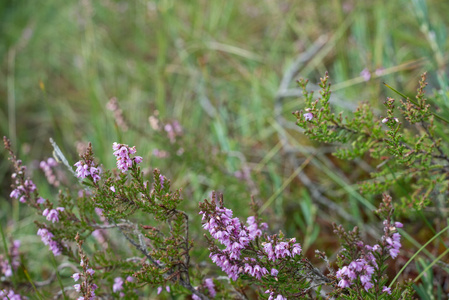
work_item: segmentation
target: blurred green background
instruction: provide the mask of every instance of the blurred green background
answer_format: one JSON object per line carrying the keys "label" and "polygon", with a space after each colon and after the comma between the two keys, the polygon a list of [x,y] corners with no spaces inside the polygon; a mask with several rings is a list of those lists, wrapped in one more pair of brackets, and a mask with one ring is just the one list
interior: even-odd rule
{"label": "blurred green background", "polygon": [[[116,165],[111,146],[114,141],[136,146],[146,166],[157,167],[172,181],[174,187],[183,188],[184,207],[193,217],[198,212],[197,205],[214,190],[223,192],[227,206],[240,218],[248,217],[251,194],[263,208],[263,217],[269,221],[272,232],[282,228],[289,236],[301,237],[305,249],[328,249],[336,244],[330,221],[351,225],[377,223],[370,212],[381,196],[370,197],[359,194],[355,182],[369,177],[370,167],[364,162],[341,162],[330,156],[331,146],[310,143],[295,127],[291,112],[304,108],[294,81],[303,76],[315,84],[328,70],[334,87],[336,111],[351,110],[361,101],[369,101],[382,114],[381,105],[387,96],[396,97],[381,82],[386,82],[403,92],[413,96],[421,72],[429,71],[429,93],[446,91],[448,1],[273,1],[269,0],[225,1],[159,1],[69,0],[21,1],[5,0],[0,3],[1,58],[0,87],[0,131],[11,139],[21,158],[28,164],[42,193],[48,197],[57,191],[45,186],[45,179],[35,163],[51,156],[50,136],[56,141],[72,164],[78,160],[78,149],[90,141],[99,160],[108,169]],[[22,211],[9,200],[11,169],[2,151],[0,174],[2,184],[0,221],[9,224],[8,234],[21,236],[26,210]],[[124,130],[106,105],[115,96],[128,129]],[[281,80],[297,59],[305,52],[308,56],[291,79],[282,88]],[[163,126],[178,121],[183,132],[171,140]],[[153,129],[148,119],[152,116],[160,122],[161,130]],[[167,151],[166,158],[159,157],[156,151]],[[198,229],[194,236],[203,235]]]}

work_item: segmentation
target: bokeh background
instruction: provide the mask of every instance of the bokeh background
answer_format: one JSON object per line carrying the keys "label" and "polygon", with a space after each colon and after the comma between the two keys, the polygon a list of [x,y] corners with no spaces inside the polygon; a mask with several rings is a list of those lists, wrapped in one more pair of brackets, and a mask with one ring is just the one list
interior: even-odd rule
{"label": "bokeh background", "polygon": [[[414,95],[421,72],[429,72],[429,94],[447,92],[447,34],[449,2],[436,0],[364,1],[273,1],[269,0],[187,1],[162,0],[158,1],[70,0],[21,1],[3,0],[0,4],[0,132],[10,138],[21,159],[25,162],[44,196],[53,197],[58,189],[48,185],[37,163],[53,155],[49,138],[53,138],[72,164],[78,160],[78,153],[91,141],[96,155],[105,168],[113,168],[112,143],[116,141],[136,146],[148,169],[157,167],[171,180],[174,187],[183,188],[184,208],[193,218],[194,237],[201,243],[200,221],[196,217],[198,202],[209,196],[212,190],[223,192],[226,203],[241,218],[248,217],[251,195],[260,205],[261,216],[270,222],[270,231],[282,230],[289,236],[299,238],[312,258],[314,249],[321,249],[332,255],[338,246],[330,222],[342,223],[347,228],[357,225],[367,229],[382,227],[372,212],[382,195],[361,195],[356,182],[368,178],[372,167],[367,161],[342,162],[329,155],[334,146],[312,143],[297,129],[291,112],[305,108],[295,81],[303,76],[315,84],[328,70],[335,97],[331,99],[336,111],[352,111],[360,101],[369,102],[381,116],[386,96],[396,96],[381,83],[385,82],[408,95]],[[24,240],[23,250],[30,251],[42,246],[33,226],[35,216],[9,199],[11,168],[3,151],[0,164],[1,200],[0,220],[7,235]],[[421,232],[417,222],[415,239],[422,244],[426,242],[428,232]],[[410,246],[398,263],[419,248],[419,244]],[[198,261],[208,258],[206,252],[193,253]],[[34,276],[44,276],[36,270]]]}

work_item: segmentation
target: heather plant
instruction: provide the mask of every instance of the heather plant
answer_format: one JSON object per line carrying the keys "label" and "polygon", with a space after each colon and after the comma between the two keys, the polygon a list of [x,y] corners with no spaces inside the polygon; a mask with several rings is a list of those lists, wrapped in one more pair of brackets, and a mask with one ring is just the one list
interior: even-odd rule
{"label": "heather plant", "polygon": [[[422,76],[416,101],[401,100],[401,112],[405,120],[414,125],[419,124],[414,136],[408,132],[400,132],[401,122],[395,112],[394,100],[389,97],[385,103],[387,113],[378,119],[367,104],[362,104],[351,119],[333,115],[329,104],[330,86],[327,75],[321,81],[321,98],[313,101],[306,89],[306,81],[299,81],[303,88],[307,107],[304,111],[294,113],[305,133],[313,139],[329,143],[339,143],[343,146],[334,153],[340,159],[351,159],[369,154],[371,158],[383,161],[382,165],[390,164],[389,173],[382,170],[372,176],[384,182],[362,183],[361,187],[372,192],[392,187],[398,181],[388,179],[400,177],[414,180],[415,196],[409,201],[395,202],[385,193],[376,213],[382,226],[376,243],[367,243],[357,226],[348,232],[342,225],[333,224],[333,233],[340,239],[341,249],[315,249],[315,257],[308,257],[301,245],[301,237],[288,237],[281,231],[273,234],[263,215],[259,215],[260,208],[254,198],[251,203],[252,214],[244,223],[225,205],[222,194],[213,192],[211,198],[199,204],[200,211],[193,218],[201,217],[210,260],[206,269],[190,255],[195,246],[190,233],[191,215],[179,208],[183,200],[180,190],[172,190],[170,180],[154,167],[151,180],[148,172],[142,169],[143,157],[138,155],[136,147],[114,142],[110,151],[116,162],[116,169],[108,170],[94,154],[93,146],[89,143],[79,161],[71,165],[54,142],[56,159],[65,165],[78,181],[57,174],[57,160],[50,158],[38,164],[50,185],[61,189],[55,199],[42,197],[22,161],[17,158],[8,139],[4,137],[4,144],[14,168],[11,199],[36,210],[37,234],[53,256],[55,265],[64,256],[52,281],[57,277],[59,286],[57,294],[65,298],[89,299],[106,298],[141,298],[153,293],[184,297],[191,295],[192,299],[235,298],[290,299],[319,299],[330,297],[337,299],[409,299],[413,296],[412,281],[397,282],[388,276],[388,266],[399,256],[402,246],[400,230],[404,224],[394,220],[395,208],[421,209],[427,205],[436,188],[446,187],[448,181],[445,175],[447,157],[440,139],[435,136],[434,117],[445,122],[443,117],[433,113],[424,95],[425,75]],[[45,284],[36,285],[27,273],[26,259],[22,261],[19,249],[20,241],[10,241],[9,249],[4,237],[5,254],[0,257],[2,275],[2,295],[6,299],[21,299],[33,289],[37,298],[46,298],[55,290],[42,288]],[[160,126],[153,120],[154,130],[167,135],[167,141],[174,144],[183,132],[175,122]],[[328,255],[335,255],[335,261],[329,260]]]}
{"label": "heather plant", "polygon": [[[389,260],[397,257],[401,247],[400,236],[396,229],[403,225],[392,220],[393,208],[390,197],[385,195],[378,214],[385,219],[383,223],[384,233],[376,245],[365,244],[361,239],[357,228],[348,233],[340,226],[334,225],[335,231],[342,241],[343,248],[339,250],[335,269],[324,251],[316,250],[316,255],[327,268],[323,271],[316,267],[302,251],[301,243],[294,237],[287,237],[281,232],[270,235],[268,226],[257,213],[257,204],[253,202],[252,207],[256,215],[248,217],[246,225],[233,215],[233,211],[225,207],[222,194],[213,193],[210,201],[206,200],[200,204],[203,227],[211,236],[206,236],[210,260],[227,275],[224,284],[221,277],[204,273],[191,261],[190,252],[195,243],[189,238],[189,215],[178,208],[182,200],[180,190],[171,191],[170,180],[154,168],[152,183],[147,179],[141,169],[142,157],[136,155],[138,149],[114,142],[111,153],[116,157],[117,170],[105,170],[94,155],[91,143],[74,166],[76,175],[83,187],[74,197],[69,190],[59,192],[57,200],[42,198],[32,180],[27,177],[26,168],[13,152],[9,140],[4,138],[5,147],[10,153],[10,158],[14,166],[12,198],[35,209],[43,221],[36,220],[37,233],[55,257],[63,256],[73,272],[61,281],[59,273],[60,295],[80,299],[113,298],[138,298],[145,295],[145,287],[149,286],[159,294],[164,291],[173,295],[192,295],[193,299],[227,298],[231,299],[256,297],[270,299],[320,298],[330,296],[343,299],[393,299],[406,298],[411,293],[410,284],[398,284],[387,287],[388,278],[385,272]],[[7,277],[3,284],[8,283],[15,287],[31,284],[40,299],[50,291],[39,292],[29,277],[9,282]],[[11,263],[4,268],[9,276],[16,271],[17,249],[10,251]],[[124,243],[117,244],[112,229],[117,229]],[[3,289],[4,293],[16,297],[13,289]],[[56,147],[56,152],[61,161],[67,161]],[[74,279],[72,283],[67,283],[68,278]],[[324,292],[324,286],[332,290]]]}
{"label": "heather plant", "polygon": [[308,81],[302,79],[297,82],[302,87],[306,108],[302,111],[293,112],[297,119],[297,125],[304,129],[304,133],[310,138],[321,142],[334,144],[338,146],[333,154],[340,159],[351,160],[358,158],[370,159],[371,164],[377,165],[374,171],[370,173],[372,180],[365,180],[359,184],[361,191],[365,193],[378,194],[391,190],[395,187],[410,186],[405,192],[399,194],[401,199],[401,205],[397,207],[405,210],[425,208],[438,198],[447,199],[449,184],[447,174],[449,166],[449,158],[446,153],[448,147],[442,144],[442,139],[447,132],[447,125],[449,121],[435,112],[425,95],[426,79],[426,72],[421,77],[415,100],[406,96],[392,88],[393,91],[404,97],[398,101],[390,97],[383,103],[387,111],[381,115],[376,115],[371,106],[362,102],[352,115],[343,116],[343,111],[335,115],[329,101],[331,94],[329,78],[327,74],[321,79],[319,97],[314,100],[314,94],[306,89]]}

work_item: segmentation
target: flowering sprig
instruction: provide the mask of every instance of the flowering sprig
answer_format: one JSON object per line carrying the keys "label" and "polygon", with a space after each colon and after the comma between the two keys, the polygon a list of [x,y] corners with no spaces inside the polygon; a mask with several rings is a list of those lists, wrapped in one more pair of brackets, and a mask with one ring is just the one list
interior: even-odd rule
{"label": "flowering sprig", "polygon": [[42,228],[38,229],[37,233],[41,238],[41,239],[44,244],[44,245],[48,245],[50,250],[53,252],[54,256],[59,256],[61,253],[61,245],[54,239],[54,235],[47,229],[45,228]]}
{"label": "flowering sprig", "polygon": [[134,155],[136,152],[136,146],[130,147],[128,145],[115,143],[114,141],[112,148],[116,151],[113,154],[116,156],[117,160],[117,168],[121,170],[124,173],[130,168],[132,167],[133,163],[138,164],[142,163],[142,157],[140,156],[136,156],[132,158],[131,159],[130,155]]}
{"label": "flowering sprig", "polygon": [[15,172],[11,176],[14,182],[11,186],[13,191],[10,193],[10,197],[14,199],[18,199],[22,203],[29,203],[30,205],[37,206],[38,193],[36,187],[34,183],[31,179],[26,176],[26,172],[27,168],[23,165],[22,161],[18,159],[12,150],[10,141],[5,137],[3,137],[4,147],[9,153],[9,159],[13,164]]}
{"label": "flowering sprig", "polygon": [[[230,286],[218,284],[218,278],[205,278],[203,274],[192,272],[189,252],[193,245],[189,237],[189,216],[177,208],[182,200],[179,190],[171,191],[171,181],[154,168],[152,183],[145,179],[139,165],[143,159],[139,156],[134,156],[138,150],[123,144],[113,144],[120,172],[105,170],[98,179],[100,166],[95,161],[91,145],[83,155],[77,170],[81,177],[91,177],[93,184],[85,183],[90,187],[76,199],[60,191],[58,204],[38,198],[37,190],[33,192],[31,200],[27,204],[33,203],[39,214],[46,218],[47,223],[36,222],[39,227],[38,233],[56,257],[62,254],[81,265],[82,269],[71,276],[75,281],[73,288],[81,294],[80,300],[94,299],[98,296],[129,297],[136,294],[133,289],[149,284],[160,293],[164,289],[171,294],[191,294],[193,299],[232,298],[242,295],[247,287],[255,288],[260,298],[280,300],[302,298],[319,291],[324,284],[334,288],[332,294],[338,297],[349,294],[358,296],[368,292],[380,295],[397,296],[401,288],[388,288],[384,274],[386,260],[397,256],[401,246],[399,234],[396,229],[402,225],[391,220],[391,213],[387,214],[384,226],[384,235],[377,246],[365,245],[356,234],[346,236],[345,249],[339,257],[339,270],[335,273],[328,264],[329,274],[324,274],[305,257],[300,244],[293,238],[286,238],[282,232],[271,235],[267,233],[268,225],[262,222],[258,215],[248,217],[245,223],[234,217],[232,211],[224,206],[223,197],[214,194],[211,201],[206,200],[200,204],[203,226],[211,236],[208,240],[211,260],[229,276]],[[101,247],[109,243],[109,229],[114,229],[134,247],[122,253],[133,257],[117,259],[118,254],[96,252],[90,260],[81,247],[90,235],[101,231]],[[131,219],[137,212],[150,217],[140,224],[133,223]],[[392,211],[391,201],[385,201],[382,211]],[[112,267],[121,270],[120,274],[108,274]],[[77,242],[78,252],[71,249],[73,240]],[[324,254],[318,256],[328,262]],[[253,203],[253,210],[257,212],[257,208]]]}
{"label": "flowering sprig", "polygon": [[20,257],[19,248],[21,243],[20,240],[14,240],[11,244],[8,255],[4,255],[6,256],[0,254],[0,276],[3,276],[7,278],[12,276],[13,274],[13,270],[16,271],[20,264]]}
{"label": "flowering sprig", "polygon": [[268,235],[262,231],[267,230],[267,225],[254,217],[249,217],[246,224],[241,223],[239,219],[233,217],[233,211],[223,206],[223,198],[214,193],[211,201],[205,200],[200,205],[203,222],[203,228],[209,232],[212,238],[223,246],[216,245],[213,240],[209,239],[210,259],[218,266],[234,281],[241,279],[260,287],[259,295],[271,299],[285,299],[307,294],[308,290],[312,285],[330,282],[328,278],[316,270],[303,256],[301,246],[294,238],[286,239],[282,233],[275,235]]}
{"label": "flowering sprig", "polygon": [[[297,124],[309,138],[322,142],[339,144],[333,155],[341,159],[355,159],[369,155],[377,166],[374,172],[370,173],[374,180],[365,181],[360,184],[361,190],[366,193],[379,194],[393,188],[396,183],[404,182],[417,182],[410,186],[406,196],[401,199],[403,209],[415,208],[420,209],[430,204],[430,196],[432,192],[439,193],[443,191],[448,195],[449,185],[449,178],[443,175],[449,171],[449,156],[441,146],[441,139],[447,132],[447,124],[445,119],[432,112],[424,91],[426,84],[426,74],[422,74],[415,101],[394,90],[406,99],[400,100],[398,111],[396,99],[388,98],[384,103],[387,110],[384,115],[377,115],[367,103],[362,103],[352,115],[344,116],[342,112],[337,115],[333,112],[329,101],[331,94],[328,74],[326,74],[319,83],[321,88],[318,99],[313,99],[313,93],[308,92],[306,88],[308,81],[302,79],[298,81],[305,99],[305,111],[297,111],[293,113],[297,120]],[[436,128],[440,129],[440,139],[437,134]],[[434,119],[443,122],[436,125]]]}
{"label": "flowering sprig", "polygon": [[98,287],[94,282],[94,277],[95,271],[89,265],[89,259],[82,249],[83,242],[80,237],[78,233],[75,239],[77,243],[78,247],[78,251],[80,256],[80,266],[82,267],[82,271],[78,273],[74,273],[72,276],[75,282],[81,279],[80,283],[77,283],[73,286],[75,290],[83,295],[76,300],[92,300],[97,299],[95,291]]}
{"label": "flowering sprig", "polygon": [[93,155],[92,147],[91,143],[89,143],[86,152],[82,155],[81,156],[81,160],[74,164],[75,167],[77,167],[76,172],[76,176],[82,179],[89,177],[93,180],[94,183],[96,183],[100,180],[101,168],[99,168],[98,164],[94,162]]}
{"label": "flowering sprig", "polygon": [[[75,283],[74,289],[82,293],[81,299],[90,299],[95,297],[96,284],[101,287],[107,282],[112,282],[107,277],[107,273],[99,272],[93,284],[94,269],[109,269],[113,266],[124,269],[121,275],[128,275],[125,281],[119,276],[115,278],[110,289],[102,292],[120,297],[127,297],[135,294],[131,287],[140,287],[147,284],[177,287],[183,287],[176,293],[194,294],[203,299],[209,299],[190,284],[190,260],[189,251],[192,246],[188,231],[188,215],[176,208],[181,201],[180,191],[171,192],[171,182],[156,169],[154,171],[154,182],[150,184],[138,166],[142,161],[142,157],[135,156],[137,148],[115,143],[116,153],[121,173],[107,170],[100,175],[100,168],[94,156],[91,143],[76,165],[78,177],[91,179],[93,183],[84,182],[86,186],[82,193],[78,193],[78,198],[73,198],[71,194],[60,191],[57,204],[50,200],[39,197],[35,187],[30,191],[25,190],[26,204],[35,207],[39,215],[43,215],[48,223],[35,221],[39,228],[38,233],[44,244],[48,246],[55,256],[65,255],[71,260],[80,261],[84,271],[73,274],[75,280],[84,280],[80,283]],[[118,228],[123,237],[134,247],[133,255],[140,254],[142,258],[118,261],[116,256],[111,257],[101,252],[94,255],[94,260],[90,263],[83,251],[79,248],[81,259],[75,255],[71,248],[74,240],[78,241],[78,247],[89,235],[102,230],[102,245],[111,244],[107,230]],[[25,182],[25,168],[16,158],[10,147],[9,141],[5,138],[5,148],[10,151],[11,157],[20,175],[16,185],[29,187],[31,181]],[[126,218],[138,211],[154,216],[142,224],[134,224]],[[130,250],[127,246],[125,253],[129,255]],[[126,172],[122,173],[127,166]],[[100,216],[96,214],[101,211]]]}
{"label": "flowering sprig", "polygon": [[357,227],[351,232],[345,232],[342,226],[338,226],[334,225],[334,231],[342,240],[343,249],[338,256],[338,262],[339,268],[336,273],[337,286],[352,295],[364,298],[370,295],[375,295],[385,297],[390,297],[384,299],[397,299],[402,292],[410,293],[409,287],[397,286],[393,289],[386,286],[388,278],[385,273],[388,259],[395,259],[398,255],[401,247],[400,238],[397,228],[403,227],[402,223],[392,221],[392,200],[390,196],[385,194],[380,207],[377,213],[387,219],[383,222],[384,228],[384,234],[380,239],[379,243],[372,246],[364,243],[359,236],[359,231]]}

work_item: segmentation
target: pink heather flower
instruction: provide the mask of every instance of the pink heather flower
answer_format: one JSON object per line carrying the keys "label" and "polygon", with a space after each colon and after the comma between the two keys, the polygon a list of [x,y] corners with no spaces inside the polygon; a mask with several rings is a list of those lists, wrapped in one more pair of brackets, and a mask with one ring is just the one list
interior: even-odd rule
{"label": "pink heather flower", "polygon": [[[131,159],[129,155],[131,154],[135,154],[136,150],[135,146],[131,147],[127,145],[114,143],[112,149],[116,151],[113,153],[117,160],[117,167],[124,173],[130,168],[131,168],[133,164],[133,160]],[[138,164],[142,161],[142,157],[138,156],[137,156],[133,158],[135,163]]]}
{"label": "pink heather flower", "polygon": [[269,260],[270,260],[274,261],[275,259],[275,255],[273,250],[272,245],[271,243],[265,243],[265,245],[263,245],[265,253],[268,255]]}
{"label": "pink heather flower", "polygon": [[354,281],[359,277],[362,284],[367,292],[373,285],[371,279],[372,275],[374,272],[375,268],[369,264],[372,263],[376,263],[369,260],[368,262],[364,259],[357,259],[349,264],[348,266],[344,266],[338,270],[336,274],[338,279],[340,279],[338,286],[344,288],[351,286]]}
{"label": "pink heather flower", "polygon": [[366,291],[367,291],[374,286],[373,285],[373,284],[369,281],[364,284],[363,285]]}
{"label": "pink heather flower", "polygon": [[247,227],[249,231],[249,235],[251,239],[253,239],[257,236],[261,236],[262,234],[262,230],[260,229],[264,229],[268,227],[266,223],[261,223],[259,229],[259,225],[256,221],[256,218],[253,216],[251,216],[247,218]]}
{"label": "pink heather flower", "polygon": [[390,120],[388,118],[384,118],[384,120],[383,118],[381,122],[384,124],[388,122]]}
{"label": "pink heather flower", "polygon": [[360,72],[360,76],[362,76],[364,80],[365,81],[369,81],[371,77],[371,75],[370,71],[366,68],[364,69]]}
{"label": "pink heather flower", "polygon": [[92,269],[90,268],[85,272],[92,276],[94,275],[95,271]]}
{"label": "pink heather flower", "polygon": [[399,222],[396,222],[394,223],[396,228],[402,228],[403,226],[403,224]]}
{"label": "pink heather flower", "polygon": [[48,245],[50,249],[53,253],[56,257],[57,256],[61,254],[61,251],[59,246],[57,242],[52,239],[53,238],[53,234],[46,229],[44,228],[40,228],[37,233],[40,237],[41,235],[41,239],[44,244],[44,245]]}
{"label": "pink heather flower", "polygon": [[111,185],[110,190],[115,193],[116,191],[116,190],[114,186],[112,186]]}
{"label": "pink heather flower", "polygon": [[126,279],[127,282],[134,282],[134,277],[130,276],[129,275]]}
{"label": "pink heather flower", "polygon": [[400,251],[399,250],[399,249],[392,248],[390,249],[389,250],[390,255],[392,258],[396,258],[398,255]]}
{"label": "pink heather flower", "polygon": [[295,255],[300,255],[302,250],[302,249],[299,243],[295,243],[293,246],[292,253],[291,251],[293,257]]}
{"label": "pink heather flower", "polygon": [[37,202],[36,200],[37,204],[43,204],[45,201],[45,199],[41,197],[38,197]]}
{"label": "pink heather flower", "polygon": [[129,154],[135,154],[137,151],[135,146],[131,147],[130,147],[128,151],[129,151]]}
{"label": "pink heather flower", "polygon": [[159,286],[157,289],[157,294],[159,295],[162,291],[162,286]]}
{"label": "pink heather flower", "polygon": [[271,272],[270,274],[275,277],[278,275],[278,270],[274,268],[273,269],[272,267]]}
{"label": "pink heather flower", "polygon": [[346,288],[350,286],[351,284],[352,283],[348,280],[343,279],[339,281],[338,286],[342,288]]}
{"label": "pink heather flower", "polygon": [[121,277],[117,277],[114,279],[113,290],[114,293],[122,290],[123,288],[123,283],[124,283],[122,278]]}
{"label": "pink heather flower", "polygon": [[192,300],[201,300],[201,298],[195,294],[192,294]]}
{"label": "pink heather flower", "polygon": [[29,179],[26,179],[24,183],[25,187],[30,193],[35,191],[36,189],[36,187],[34,183]]}
{"label": "pink heather flower", "polygon": [[80,284],[76,284],[73,286],[76,291],[79,292],[81,291],[81,285]]}
{"label": "pink heather flower", "polygon": [[58,163],[54,158],[51,157],[47,159],[47,165],[51,167],[55,167],[59,164]]}
{"label": "pink heather flower", "polygon": [[390,237],[386,238],[387,246],[389,249],[390,255],[392,258],[396,258],[398,256],[399,252],[399,250],[401,247],[400,239],[401,237],[399,233],[394,233],[391,239]]}
{"label": "pink heather flower", "polygon": [[82,161],[79,161],[73,165],[76,167],[77,167],[76,172],[76,176],[78,177],[85,178],[90,175],[89,168],[89,166]]}
{"label": "pink heather flower", "polygon": [[391,288],[384,286],[382,290],[382,292],[384,292],[385,294],[385,292],[389,294],[390,296],[391,294]]}
{"label": "pink heather flower", "polygon": [[216,295],[215,286],[212,278],[208,278],[204,280],[204,283],[208,290],[211,297],[215,297]]}
{"label": "pink heather flower", "polygon": [[20,194],[21,196],[21,191],[20,193],[19,189],[15,189],[10,193],[10,197],[13,198],[17,198],[15,199],[19,198]]}
{"label": "pink heather flower", "polygon": [[291,254],[290,251],[288,249],[288,243],[284,242],[281,242],[275,246],[275,250],[276,258],[283,258],[287,256],[289,256],[290,258]]}
{"label": "pink heather flower", "polygon": [[64,208],[62,207],[57,207],[59,208],[49,210],[47,207],[43,212],[43,216],[45,216],[48,221],[52,221],[52,223],[59,222],[59,215],[58,211],[64,211]]}
{"label": "pink heather flower", "polygon": [[3,256],[0,256],[0,270],[2,274],[6,277],[11,277],[13,273],[12,270],[11,266],[7,260],[3,260]]}
{"label": "pink heather flower", "polygon": [[160,182],[161,186],[161,188],[163,188],[165,180],[165,177],[163,175],[159,175]]}
{"label": "pink heather flower", "polygon": [[115,142],[114,141],[112,148],[114,149],[112,150],[116,150],[115,151],[120,149],[121,145],[120,147],[120,144],[119,144]]}
{"label": "pink heather flower", "polygon": [[312,120],[314,116],[313,113],[309,112],[305,113],[303,115],[306,121],[310,121]]}
{"label": "pink heather flower", "polygon": [[101,179],[100,178],[99,174],[101,173],[101,169],[93,166],[93,162],[90,161],[87,163],[83,161],[79,161],[73,165],[77,167],[76,172],[76,176],[81,178],[85,178],[89,176],[91,176],[94,182],[96,182]]}
{"label": "pink heather flower", "polygon": [[74,273],[71,277],[73,278],[76,283],[78,281],[80,277],[80,273]]}
{"label": "pink heather flower", "polygon": [[383,67],[380,67],[376,69],[375,72],[376,76],[380,76],[383,75],[383,74],[385,70]]}

